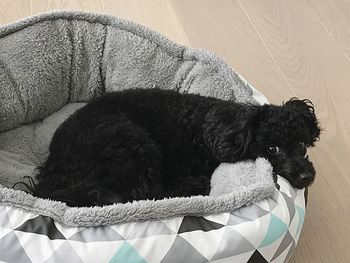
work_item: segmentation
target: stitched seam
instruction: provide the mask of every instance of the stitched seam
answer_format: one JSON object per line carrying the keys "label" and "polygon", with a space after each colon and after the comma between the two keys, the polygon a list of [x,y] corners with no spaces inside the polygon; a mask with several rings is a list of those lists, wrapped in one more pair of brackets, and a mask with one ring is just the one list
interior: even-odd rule
{"label": "stitched seam", "polygon": [[[71,46],[71,51],[70,64],[69,77],[68,90],[68,94],[67,103],[71,102],[72,95],[72,91],[73,73],[73,62],[75,50],[74,45],[74,40],[73,33],[70,27],[67,30],[67,36],[69,39]],[[72,24],[71,22],[70,24]]]}
{"label": "stitched seam", "polygon": [[23,99],[20,93],[18,88],[19,86],[16,82],[10,69],[8,68],[6,63],[4,63],[0,58],[0,64],[3,68],[6,75],[7,76],[9,77],[10,82],[13,87],[17,97],[22,106],[22,107],[25,111],[24,121],[25,120],[26,122],[28,115],[28,108],[26,104],[25,104]]}
{"label": "stitched seam", "polygon": [[105,92],[106,90],[105,82],[106,76],[106,72],[103,72],[103,68],[102,67],[104,59],[106,43],[107,42],[107,38],[108,32],[107,27],[104,27],[104,35],[103,39],[102,48],[101,57],[99,65],[99,77],[98,82],[99,86],[98,90],[100,94]]}

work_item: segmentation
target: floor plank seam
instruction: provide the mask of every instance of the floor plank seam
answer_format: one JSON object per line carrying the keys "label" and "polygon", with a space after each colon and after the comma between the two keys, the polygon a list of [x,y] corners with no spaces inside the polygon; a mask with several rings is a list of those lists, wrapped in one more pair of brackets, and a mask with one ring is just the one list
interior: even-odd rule
{"label": "floor plank seam", "polygon": [[282,70],[273,56],[262,37],[253,23],[249,15],[239,0],[237,0],[238,3],[242,10],[245,14],[250,24],[253,28],[268,54],[272,60],[274,64],[275,65],[282,76],[283,79],[286,83],[288,87],[296,98],[296,94],[294,90],[291,86]]}

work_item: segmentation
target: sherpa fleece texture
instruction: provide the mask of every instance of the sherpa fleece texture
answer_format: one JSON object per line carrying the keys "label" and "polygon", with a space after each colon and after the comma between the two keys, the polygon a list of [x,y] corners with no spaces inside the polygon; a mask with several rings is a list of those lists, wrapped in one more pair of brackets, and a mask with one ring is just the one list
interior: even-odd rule
{"label": "sherpa fleece texture", "polygon": [[257,103],[251,98],[252,91],[226,63],[212,53],[202,50],[196,50],[179,45],[169,40],[157,33],[135,23],[105,15],[75,12],[53,12],[39,15],[0,28],[0,84],[1,88],[0,121],[0,131],[5,131],[46,117],[61,108],[67,103],[87,101],[102,92],[132,88],[151,88],[155,86],[162,88],[194,93],[226,99],[236,99],[243,102]]}
{"label": "sherpa fleece texture", "polygon": [[219,165],[213,173],[211,180],[211,187],[210,196],[219,196],[225,194],[230,194],[232,191],[232,189],[241,189],[246,188],[246,191],[257,186],[263,188],[269,185],[273,185],[273,179],[271,175],[273,170],[272,166],[269,161],[263,158],[259,158],[254,161],[248,161],[238,162],[234,164],[227,163],[223,163]]}
{"label": "sherpa fleece texture", "polygon": [[[14,182],[23,181],[25,176],[34,176],[35,167],[43,163],[47,156],[48,146],[53,133],[60,123],[85,102],[98,95],[105,92],[130,88],[150,88],[157,87],[191,93],[198,93],[203,95],[249,103],[257,103],[252,96],[253,92],[247,83],[224,62],[212,53],[202,50],[191,49],[174,43],[159,34],[137,24],[110,16],[75,12],[52,12],[29,18],[0,28],[0,194],[1,205],[9,205],[33,213],[46,215],[66,226],[94,226],[104,224],[112,224],[134,220],[143,220],[189,214],[200,215],[229,211],[269,196],[274,191],[270,176],[266,176],[266,181],[247,187],[232,189],[232,193],[215,197],[204,197],[178,198],[155,201],[144,201],[93,208],[70,208],[62,203],[36,198],[21,191],[10,189]],[[238,174],[233,176],[246,176],[247,171],[241,168],[241,164],[236,164]],[[252,169],[257,175],[260,170]]]}
{"label": "sherpa fleece texture", "polygon": [[[217,170],[215,175],[216,181],[214,188],[214,196],[197,196],[189,197],[164,199],[155,201],[151,200],[144,200],[123,204],[117,204],[101,207],[79,208],[71,208],[60,202],[53,201],[36,198],[24,192],[6,188],[1,189],[0,195],[0,199],[4,204],[8,204],[28,212],[43,214],[49,216],[62,225],[75,227],[80,226],[92,226],[107,225],[132,221],[155,219],[163,219],[175,216],[191,215],[195,216],[213,214],[222,212],[233,211],[238,208],[261,200],[269,196],[274,192],[275,188],[271,173],[269,173],[271,167],[269,163],[259,160],[256,162],[249,162],[243,165],[240,163],[226,165]],[[219,183],[221,177],[224,183],[231,181],[227,178],[228,172],[236,182],[243,182],[242,185],[230,182],[229,184],[234,187],[229,190]],[[250,183],[244,183],[247,176],[251,178]],[[12,203],[15,198],[16,203]]]}

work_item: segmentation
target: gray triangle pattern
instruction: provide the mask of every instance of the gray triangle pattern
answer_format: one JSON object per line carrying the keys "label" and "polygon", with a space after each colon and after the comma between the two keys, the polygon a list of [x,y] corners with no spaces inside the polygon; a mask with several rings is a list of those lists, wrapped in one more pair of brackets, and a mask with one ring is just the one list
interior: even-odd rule
{"label": "gray triangle pattern", "polygon": [[158,235],[171,235],[176,234],[174,231],[169,228],[162,222],[149,220],[150,221],[145,221],[141,223],[135,224],[133,231],[128,234],[127,238],[129,239],[133,239],[146,237]]}
{"label": "gray triangle pattern", "polygon": [[279,191],[274,191],[271,197],[266,199],[267,203],[268,201],[269,211],[272,211],[277,205],[277,201],[275,200],[278,200],[279,196],[282,193]]}
{"label": "gray triangle pattern", "polygon": [[46,263],[68,262],[80,263],[84,263],[82,259],[79,256],[68,242],[67,240],[66,242],[59,247],[45,262]]}
{"label": "gray triangle pattern", "polygon": [[[244,253],[249,251],[253,251],[257,249],[246,239],[240,234],[232,229],[228,227],[226,227],[224,233],[222,237],[222,242],[219,246],[216,252],[212,258],[211,260],[221,259],[223,258],[230,257]],[[230,249],[229,250],[226,248],[230,247]]]}
{"label": "gray triangle pattern", "polygon": [[[292,199],[294,200],[295,199],[297,194],[296,192],[287,180],[281,177],[279,177],[280,184],[284,184],[282,185],[287,186],[287,190],[285,190],[289,193],[287,194],[290,194]],[[285,191],[281,191],[279,192],[283,192]]]}
{"label": "gray triangle pattern", "polygon": [[102,227],[89,227],[71,236],[69,239],[70,240],[85,242],[110,241],[124,240],[124,239],[119,233],[108,227],[100,226]]}
{"label": "gray triangle pattern", "polygon": [[289,184],[290,190],[290,194],[292,199],[295,200],[297,195],[297,193],[294,188],[290,185]]}
{"label": "gray triangle pattern", "polygon": [[246,207],[243,207],[231,213],[228,220],[227,225],[235,225],[249,221],[253,221],[264,216],[265,215],[269,213],[269,211],[267,211],[258,206],[254,205]]}
{"label": "gray triangle pattern", "polygon": [[[288,191],[287,189],[286,192],[289,196],[290,198],[295,199],[296,197],[296,192],[292,186],[291,186],[289,182],[287,184],[287,180],[285,184],[288,185],[288,189],[287,187]],[[280,191],[283,193],[284,193],[284,191]]]}
{"label": "gray triangle pattern", "polygon": [[291,243],[295,242],[293,238],[290,234],[288,230],[284,237],[280,245],[273,256],[271,260],[273,260],[279,256],[282,252],[286,250]]}
{"label": "gray triangle pattern", "polygon": [[15,233],[14,232],[10,232],[0,240],[0,261],[8,262],[12,262],[31,263],[31,261],[26,253],[23,249]]}
{"label": "gray triangle pattern", "polygon": [[293,241],[292,246],[291,246],[287,255],[285,258],[284,263],[287,263],[291,257],[295,250],[296,246],[295,241]]}
{"label": "gray triangle pattern", "polygon": [[295,209],[294,200],[286,194],[285,193],[281,193],[286,202],[288,210],[289,210],[290,220],[289,226],[292,221],[294,217],[295,213]]}
{"label": "gray triangle pattern", "polygon": [[188,262],[208,262],[208,260],[193,247],[183,238],[181,236],[177,236],[173,244],[161,262],[164,263],[169,263]]}

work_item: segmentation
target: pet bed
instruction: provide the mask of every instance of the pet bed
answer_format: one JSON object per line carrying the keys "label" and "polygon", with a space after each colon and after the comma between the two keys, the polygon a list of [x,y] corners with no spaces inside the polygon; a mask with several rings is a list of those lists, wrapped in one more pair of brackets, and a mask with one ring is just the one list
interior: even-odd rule
{"label": "pet bed", "polygon": [[[218,57],[206,51],[191,49],[174,43],[160,35],[137,24],[109,16],[74,12],[53,12],[29,18],[0,28],[0,239],[0,261],[13,262],[148,262],[287,262],[296,246],[304,219],[305,205],[304,190],[294,190],[285,179],[278,177],[276,187],[273,186],[263,162],[246,162],[220,167],[214,173],[212,182],[214,190],[221,177],[234,172],[239,183],[221,192],[213,191],[213,196],[167,199],[155,201],[150,200],[92,208],[69,208],[63,203],[40,199],[12,187],[16,182],[25,180],[35,174],[35,168],[45,160],[52,135],[59,124],[90,99],[106,92],[130,88],[149,88],[158,87],[249,103],[265,103],[266,99]],[[248,177],[256,179],[245,182]]]}

